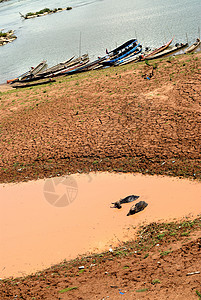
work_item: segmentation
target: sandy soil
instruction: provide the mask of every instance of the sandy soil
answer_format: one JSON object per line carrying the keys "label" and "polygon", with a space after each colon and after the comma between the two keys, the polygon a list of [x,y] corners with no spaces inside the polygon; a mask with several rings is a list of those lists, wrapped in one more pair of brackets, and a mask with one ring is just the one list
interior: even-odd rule
{"label": "sandy soil", "polygon": [[[200,144],[201,114],[200,109],[201,97],[200,92],[201,66],[200,53],[197,54],[165,59],[149,66],[143,63],[97,71],[58,79],[56,84],[52,83],[43,87],[28,88],[22,91],[11,91],[1,94],[1,105],[0,116],[1,120],[0,165],[0,182],[41,178],[52,175],[100,170],[105,171],[134,172],[164,174],[197,178],[201,179],[200,162],[201,153]],[[153,75],[151,80],[144,79],[145,75],[150,73],[153,68]]]}

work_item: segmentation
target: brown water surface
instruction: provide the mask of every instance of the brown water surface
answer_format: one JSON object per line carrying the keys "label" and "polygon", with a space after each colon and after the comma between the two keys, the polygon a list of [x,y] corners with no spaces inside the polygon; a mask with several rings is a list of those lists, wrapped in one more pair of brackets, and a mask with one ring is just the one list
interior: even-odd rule
{"label": "brown water surface", "polygon": [[[179,219],[190,214],[194,217],[201,212],[200,200],[201,196],[201,183],[175,178],[126,174],[95,173],[84,175],[75,174],[65,178],[71,178],[70,184],[64,185],[64,178],[41,180],[24,183],[0,185],[0,278],[11,276],[19,276],[32,273],[60,262],[65,259],[72,259],[78,255],[94,251],[101,251],[115,246],[121,241],[134,238],[134,227],[144,222]],[[121,210],[110,208],[111,203],[131,194],[140,195],[139,201],[144,199],[148,204],[147,208],[138,214],[131,216],[126,216],[132,204],[124,204]],[[61,208],[57,205],[66,205]]]}

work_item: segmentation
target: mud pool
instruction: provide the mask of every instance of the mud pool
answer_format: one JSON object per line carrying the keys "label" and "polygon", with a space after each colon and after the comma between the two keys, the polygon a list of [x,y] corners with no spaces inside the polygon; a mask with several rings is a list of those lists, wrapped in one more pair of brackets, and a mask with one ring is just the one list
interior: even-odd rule
{"label": "mud pool", "polygon": [[[67,176],[16,184],[0,184],[0,241],[1,245],[0,252],[0,278],[25,275],[45,268],[60,262],[65,259],[73,259],[79,254],[101,251],[119,245],[120,241],[125,241],[133,238],[135,233],[135,227],[145,222],[180,219],[186,216],[197,216],[201,211],[200,205],[201,183],[182,179],[166,177],[148,176],[129,174],[93,173],[89,174],[78,174]],[[140,196],[138,200],[129,204],[124,204],[121,210],[110,208],[111,203],[132,194]],[[126,216],[131,206],[140,200],[145,200],[148,204],[144,211],[132,216]]]}

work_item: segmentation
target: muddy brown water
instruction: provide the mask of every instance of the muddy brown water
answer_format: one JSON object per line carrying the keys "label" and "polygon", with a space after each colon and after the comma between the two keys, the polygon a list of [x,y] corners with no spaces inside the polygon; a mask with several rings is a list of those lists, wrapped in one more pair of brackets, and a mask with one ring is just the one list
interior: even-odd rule
{"label": "muddy brown water", "polygon": [[[35,272],[60,262],[65,259],[72,259],[81,254],[107,250],[111,247],[117,246],[121,241],[125,241],[133,238],[135,233],[134,227],[140,224],[155,221],[180,219],[186,216],[197,216],[201,211],[200,199],[201,195],[201,183],[176,178],[127,174],[93,173],[86,175],[77,174],[66,177],[61,177],[15,184],[0,184],[0,278],[12,276],[21,276]],[[110,208],[111,203],[132,194],[141,196],[138,200],[129,204],[124,204],[121,210]],[[126,216],[131,206],[141,200],[147,201],[148,205],[144,211],[132,216]]]}

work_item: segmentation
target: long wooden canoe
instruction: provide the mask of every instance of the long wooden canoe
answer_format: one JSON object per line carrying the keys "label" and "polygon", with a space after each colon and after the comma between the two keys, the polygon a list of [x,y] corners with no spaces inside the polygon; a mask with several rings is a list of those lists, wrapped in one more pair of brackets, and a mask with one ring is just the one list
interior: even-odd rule
{"label": "long wooden canoe", "polygon": [[74,67],[78,65],[82,62],[85,62],[89,60],[88,54],[85,54],[77,58],[73,59],[74,57],[67,61],[63,63],[61,63],[48,69],[44,72],[38,74],[37,76],[43,77],[47,77],[54,76],[52,77],[59,76],[59,74],[64,72],[68,69]]}
{"label": "long wooden canoe", "polygon": [[172,42],[174,38],[174,36],[170,41],[158,48],[154,50],[149,52],[145,55],[144,55],[142,59],[144,60],[151,56],[152,56],[158,53],[163,51],[169,47],[169,46]]}
{"label": "long wooden canoe", "polygon": [[7,79],[7,83],[11,83],[11,84],[16,82],[24,80],[30,77],[34,77],[35,76],[40,72],[46,68],[47,68],[47,64],[45,63],[48,61],[43,61],[40,63],[35,67],[32,67],[31,70],[28,71],[24,73],[18,77],[14,79],[8,80]]}
{"label": "long wooden canoe", "polygon": [[[19,82],[27,83],[28,82],[40,81],[39,80],[55,77],[57,77],[63,75],[66,70],[71,69],[77,68],[77,67],[87,63],[89,60],[88,54],[85,54],[80,57],[76,59],[74,59],[65,64],[64,62],[64,66],[66,66],[62,69],[54,69],[54,67],[50,68],[51,70],[52,68],[56,71],[52,72],[51,71],[46,73],[46,71],[38,74],[35,76],[27,78]],[[62,66],[62,63],[61,64]]]}
{"label": "long wooden canoe", "polygon": [[25,88],[35,86],[46,84],[52,82],[56,82],[56,80],[50,79],[46,80],[36,82],[32,82],[27,84],[28,83],[16,83],[12,85],[12,87],[17,89],[20,88]]}
{"label": "long wooden canoe", "polygon": [[134,53],[132,53],[124,58],[117,61],[114,65],[114,66],[118,66],[130,63],[131,62],[140,60],[139,59],[139,55],[137,54],[141,53],[142,49],[142,48],[141,44],[136,50]]}
{"label": "long wooden canoe", "polygon": [[185,52],[188,53],[190,53],[197,49],[201,44],[201,42],[199,38],[197,38],[196,42],[188,48],[187,48]]}
{"label": "long wooden canoe", "polygon": [[136,51],[141,45],[136,43],[136,45],[130,50],[122,52],[123,53],[119,56],[113,59],[107,61],[107,60],[100,63],[104,66],[110,66],[114,65],[117,61],[123,59],[123,58],[128,56]]}
{"label": "long wooden canoe", "polygon": [[41,76],[46,76],[50,74],[52,74],[61,70],[65,69],[74,58],[76,56],[72,56],[71,58],[64,62],[62,62],[54,66],[49,68],[44,71],[40,71],[37,75],[38,76],[43,75]]}
{"label": "long wooden canoe", "polygon": [[110,57],[114,56],[120,53],[126,49],[126,48],[131,46],[132,44],[137,43],[137,39],[132,39],[130,40],[129,40],[116,48],[107,53]]}
{"label": "long wooden canoe", "polygon": [[156,54],[145,59],[150,60],[157,59],[159,58],[168,56],[173,54],[181,50],[182,49],[186,48],[188,45],[188,43],[185,44],[181,43],[182,44],[177,44],[171,48],[168,48],[163,51]]}

